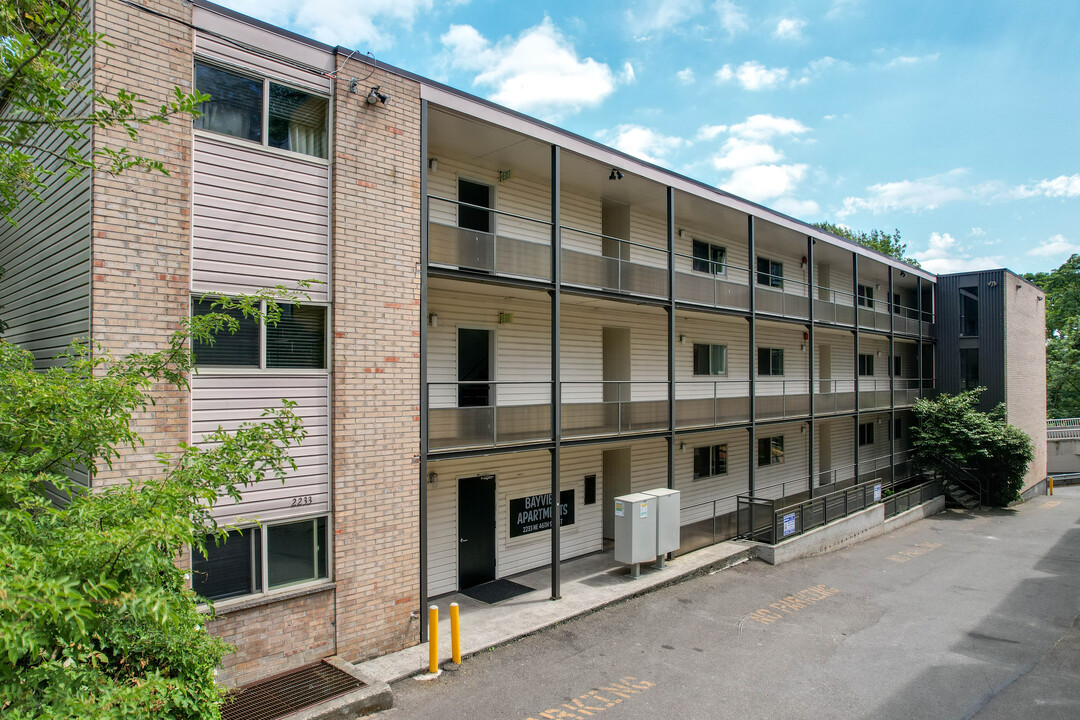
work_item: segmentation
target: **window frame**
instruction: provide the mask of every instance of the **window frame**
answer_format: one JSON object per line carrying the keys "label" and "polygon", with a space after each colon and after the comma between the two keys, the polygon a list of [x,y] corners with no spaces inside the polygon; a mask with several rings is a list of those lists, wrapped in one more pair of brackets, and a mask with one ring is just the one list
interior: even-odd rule
{"label": "window frame", "polygon": [[[755,268],[756,284],[762,286],[770,288],[774,288],[782,291],[784,286],[783,262],[773,260],[769,257],[758,255],[756,257]],[[764,272],[761,268],[761,262],[769,263],[769,272]],[[767,282],[762,281],[763,278],[767,278]]]}
{"label": "window frame", "polygon": [[[758,346],[757,351],[756,369],[758,377],[783,377],[785,373],[784,370],[784,348],[764,347]],[[762,351],[768,352],[769,361],[768,372],[762,373]],[[779,357],[779,372],[776,372],[776,358]]]}
{"label": "window frame", "polygon": [[[197,65],[201,64],[245,78],[262,82],[261,125],[261,138],[258,142],[237,136],[208,129],[195,127],[192,120],[192,129],[195,134],[213,138],[248,148],[257,147],[264,151],[281,154],[287,157],[306,160],[329,166],[334,151],[332,125],[334,114],[334,102],[333,93],[326,95],[295,83],[259,74],[255,71],[195,55],[192,64],[193,85]],[[327,154],[326,158],[276,147],[269,144],[269,96],[271,83],[317,97],[325,99],[327,103],[326,136]]]}
{"label": "window frame", "polygon": [[[324,343],[324,368],[268,367],[266,363],[267,349],[267,326],[265,322],[259,322],[259,366],[217,365],[195,365],[197,371],[201,373],[226,374],[286,374],[309,375],[328,375],[332,370],[331,303],[306,301],[298,304],[305,307],[315,306],[325,308],[323,333]],[[202,298],[202,293],[192,293],[190,297],[192,315],[196,306]],[[265,317],[267,301],[263,299],[260,303],[260,313]],[[278,303],[283,304],[297,305],[296,303]],[[254,321],[253,317],[244,320]],[[212,301],[212,296],[206,299]],[[194,351],[194,342],[191,347]],[[210,311],[215,313],[218,309]]]}
{"label": "window frame", "polygon": [[[272,596],[329,584],[334,582],[333,543],[334,530],[332,513],[324,513],[320,512],[258,523],[252,523],[227,527],[231,531],[247,530],[253,528],[259,528],[260,590],[217,600],[206,598],[200,595],[200,605],[214,604],[216,606],[226,603],[250,601],[254,598],[272,598]],[[296,524],[308,521],[316,524],[316,533],[318,526],[317,520],[325,518],[325,535],[323,539],[326,553],[326,576],[269,587],[270,572],[269,565],[269,532],[271,528],[291,524]],[[191,545],[186,569],[190,573],[194,573],[193,563],[197,550]],[[316,575],[319,570],[317,544],[312,548],[315,554],[313,559]],[[253,573],[248,580],[255,579]]]}
{"label": "window frame", "polygon": [[[959,371],[958,373],[961,390],[964,391],[980,387],[980,357],[979,348],[959,348],[958,355]],[[965,358],[969,358],[974,356],[974,361],[975,377],[973,383],[969,383],[966,371],[969,364],[965,362]]]}
{"label": "window frame", "polygon": [[860,353],[858,357],[858,368],[857,368],[859,377],[873,377],[875,373],[874,363],[875,355],[872,353]]}
{"label": "window frame", "polygon": [[899,378],[903,377],[902,373],[903,367],[902,355],[897,354],[893,356],[893,365],[892,369],[894,378]]}
{"label": "window frame", "polygon": [[[979,290],[977,286],[966,286],[958,288],[959,321],[959,336],[967,338],[979,338],[979,329],[981,310],[980,303]],[[965,332],[971,322],[968,317],[970,308],[974,310],[974,333]]]}
{"label": "window frame", "polygon": [[864,422],[859,424],[859,431],[858,444],[860,448],[868,445],[872,445],[875,443],[874,432],[875,421]]}
{"label": "window frame", "polygon": [[[718,377],[727,376],[728,372],[728,356],[726,344],[694,343],[692,354],[692,369],[694,377]],[[698,350],[699,346],[708,348],[708,372],[704,373],[699,373],[697,364]],[[712,372],[718,353],[721,357],[723,366],[721,371],[717,372]]]}
{"label": "window frame", "polygon": [[870,285],[857,284],[857,306],[870,309],[874,309],[875,305],[874,292],[874,287]]}
{"label": "window frame", "polygon": [[[692,238],[691,247],[692,265],[692,271],[708,275],[726,277],[727,273],[726,246],[719,245],[708,241]],[[699,246],[703,247],[706,253],[706,257],[700,257],[695,253]],[[719,251],[721,259],[715,261],[714,256],[715,251]],[[704,263],[707,267],[703,270],[698,267],[698,263]]]}
{"label": "window frame", "polygon": [[[774,465],[784,464],[786,452],[784,446],[784,434],[761,437],[757,437],[757,467],[768,467]],[[764,456],[767,462],[762,462],[762,445],[767,443],[769,452]],[[778,460],[772,450],[777,447],[780,452]]]}
{"label": "window frame", "polygon": [[[728,443],[716,443],[709,445],[695,446],[693,450],[694,454],[692,476],[693,481],[723,476],[728,474]],[[708,466],[708,474],[698,474],[698,459],[699,451],[704,451]],[[722,469],[720,458],[721,452],[723,454]]]}

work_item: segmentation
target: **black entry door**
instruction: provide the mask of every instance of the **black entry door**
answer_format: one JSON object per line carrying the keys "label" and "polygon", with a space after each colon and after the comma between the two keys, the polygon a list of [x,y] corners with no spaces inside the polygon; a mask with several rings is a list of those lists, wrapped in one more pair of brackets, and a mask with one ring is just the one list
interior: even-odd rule
{"label": "black entry door", "polygon": [[458,380],[462,382],[458,387],[458,407],[484,407],[492,405],[491,386],[484,381],[492,381],[491,342],[491,331],[482,329],[458,328]]}
{"label": "black entry door", "polygon": [[458,480],[458,530],[459,534],[458,553],[459,589],[466,589],[495,579],[495,526],[496,522],[495,476],[482,476]]}

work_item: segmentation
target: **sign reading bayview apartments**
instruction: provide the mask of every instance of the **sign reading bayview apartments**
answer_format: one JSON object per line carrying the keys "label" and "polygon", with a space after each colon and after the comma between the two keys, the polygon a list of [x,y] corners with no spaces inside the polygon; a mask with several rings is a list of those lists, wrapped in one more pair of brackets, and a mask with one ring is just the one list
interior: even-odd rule
{"label": "sign reading bayview apartments", "polygon": [[[510,538],[516,537],[532,533],[551,529],[552,523],[551,493],[523,497],[510,500]],[[572,525],[574,521],[574,489],[560,491],[560,526]]]}

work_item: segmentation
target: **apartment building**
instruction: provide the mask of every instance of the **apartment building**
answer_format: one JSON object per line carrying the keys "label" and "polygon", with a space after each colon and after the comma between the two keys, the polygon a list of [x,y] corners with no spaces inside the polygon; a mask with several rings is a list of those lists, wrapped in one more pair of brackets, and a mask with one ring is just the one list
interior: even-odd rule
{"label": "apartment building", "polygon": [[[431,598],[550,564],[553,597],[559,597],[559,561],[604,550],[612,535],[613,497],[653,487],[680,489],[685,539],[704,521],[731,537],[737,495],[799,499],[861,480],[906,476],[912,403],[934,387],[936,277],[770,210],[512,111],[338,47],[329,47],[205,2],[94,0],[91,19],[114,45],[98,47],[86,71],[100,89],[127,87],[156,104],[176,85],[213,94],[200,120],[145,129],[142,151],[164,157],[170,176],[101,175],[46,188],[46,204],[23,203],[18,227],[0,229],[0,262],[8,271],[0,288],[11,328],[6,338],[32,348],[43,365],[73,337],[89,337],[116,354],[156,347],[206,292],[240,293],[312,279],[321,282],[273,328],[248,323],[212,348],[196,347],[199,369],[188,394],[162,388],[157,406],[136,420],[147,445],[93,478],[98,486],[156,470],[155,454],[250,419],[286,397],[296,401],[310,433],[286,482],[264,481],[213,508],[218,521],[238,528],[209,558],[190,558],[195,589],[216,602],[212,631],[238,646],[220,674],[227,684],[242,684],[334,654],[357,661],[418,643],[420,610]],[[116,138],[97,131],[86,147]]]}

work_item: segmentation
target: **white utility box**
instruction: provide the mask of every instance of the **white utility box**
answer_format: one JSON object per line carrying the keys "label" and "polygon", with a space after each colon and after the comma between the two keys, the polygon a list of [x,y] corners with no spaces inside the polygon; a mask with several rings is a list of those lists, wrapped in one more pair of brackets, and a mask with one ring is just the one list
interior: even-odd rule
{"label": "white utility box", "polygon": [[634,565],[654,560],[656,556],[656,517],[657,497],[641,493],[635,493],[614,498],[614,558],[616,562]]}
{"label": "white utility box", "polygon": [[665,488],[659,488],[646,491],[642,494],[654,496],[657,500],[656,515],[656,545],[655,556],[659,558],[670,552],[676,552],[680,546],[680,525],[681,499],[679,491]]}

